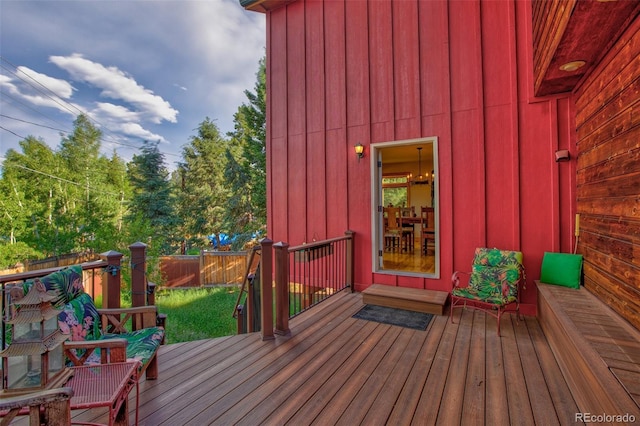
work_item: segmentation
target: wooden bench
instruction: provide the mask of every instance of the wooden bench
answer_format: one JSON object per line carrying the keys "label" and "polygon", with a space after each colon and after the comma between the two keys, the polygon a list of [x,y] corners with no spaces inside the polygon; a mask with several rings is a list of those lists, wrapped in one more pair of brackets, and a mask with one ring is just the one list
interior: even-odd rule
{"label": "wooden bench", "polygon": [[390,286],[389,285],[373,284],[362,292],[363,296],[363,303],[370,304],[427,313],[442,315],[448,298],[448,292],[410,288]]}
{"label": "wooden bench", "polygon": [[538,319],[579,408],[584,413],[615,415],[634,415],[636,420],[640,420],[640,332],[633,327],[605,304],[584,288],[574,289],[541,283],[536,280],[538,295]]}

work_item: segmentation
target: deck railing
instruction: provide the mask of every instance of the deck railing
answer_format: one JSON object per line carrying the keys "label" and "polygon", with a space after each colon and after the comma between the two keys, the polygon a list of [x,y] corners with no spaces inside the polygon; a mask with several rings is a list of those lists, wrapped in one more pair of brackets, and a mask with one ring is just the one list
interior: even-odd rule
{"label": "deck railing", "polygon": [[[263,339],[272,339],[275,334],[289,334],[288,319],[294,316],[336,293],[349,287],[353,292],[353,268],[354,232],[346,231],[344,236],[291,247],[286,243],[281,242],[274,244],[271,240],[265,239],[261,241],[262,254],[261,265],[261,330]],[[273,318],[275,296],[275,330]]]}
{"label": "deck railing", "polygon": [[[123,254],[115,251],[109,251],[99,255],[101,260],[82,263],[83,275],[83,283],[86,292],[94,298],[97,296],[95,282],[100,280],[102,291],[102,308],[120,308],[121,274]],[[129,247],[131,251],[131,281],[132,307],[155,305],[155,284],[146,281],[146,245],[142,243],[135,243]],[[40,278],[64,268],[62,266],[0,276],[0,286],[2,294],[1,307],[3,316],[6,312],[6,306],[5,287],[9,284],[20,284],[29,279]],[[165,316],[161,314],[157,320],[164,326]],[[2,321],[1,337],[5,335],[5,322]]]}

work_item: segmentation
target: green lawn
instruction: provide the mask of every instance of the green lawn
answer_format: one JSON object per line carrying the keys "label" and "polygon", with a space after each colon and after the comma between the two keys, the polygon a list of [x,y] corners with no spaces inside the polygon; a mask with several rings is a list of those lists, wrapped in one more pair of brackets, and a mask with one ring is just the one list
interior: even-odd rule
{"label": "green lawn", "polygon": [[232,335],[236,334],[237,330],[236,320],[232,316],[239,292],[239,287],[216,287],[212,288],[159,290],[156,295],[156,303],[159,313],[167,315],[166,330],[167,344],[204,339]]}

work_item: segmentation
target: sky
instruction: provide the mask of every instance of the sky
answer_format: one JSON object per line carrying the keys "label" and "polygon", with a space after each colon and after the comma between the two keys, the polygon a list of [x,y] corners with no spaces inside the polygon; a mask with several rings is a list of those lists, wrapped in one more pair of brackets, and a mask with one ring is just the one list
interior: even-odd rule
{"label": "sky", "polygon": [[62,1],[0,0],[0,162],[10,148],[21,152],[19,141],[28,136],[40,137],[54,150],[59,147],[63,132],[73,132],[73,122],[82,111],[103,133],[101,152],[110,158],[114,150],[128,162],[144,141],[158,142],[169,169],[174,169],[184,145],[197,133],[198,125],[208,117],[216,123],[223,134],[233,130],[233,116],[240,104],[248,102],[244,90],[254,90],[259,61],[266,54],[265,15],[244,10],[237,0],[100,0]]}

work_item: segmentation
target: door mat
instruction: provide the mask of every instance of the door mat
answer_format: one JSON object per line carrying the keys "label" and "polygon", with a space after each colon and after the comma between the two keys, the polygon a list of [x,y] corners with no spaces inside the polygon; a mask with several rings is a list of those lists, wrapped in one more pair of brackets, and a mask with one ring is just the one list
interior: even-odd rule
{"label": "door mat", "polygon": [[431,314],[375,305],[367,304],[353,316],[355,318],[404,327],[419,330],[425,330],[434,315]]}

